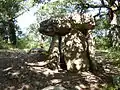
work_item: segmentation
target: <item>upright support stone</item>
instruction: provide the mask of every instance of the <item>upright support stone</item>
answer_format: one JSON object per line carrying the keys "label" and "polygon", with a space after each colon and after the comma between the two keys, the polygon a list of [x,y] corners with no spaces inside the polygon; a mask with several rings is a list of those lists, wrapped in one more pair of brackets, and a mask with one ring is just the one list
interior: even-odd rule
{"label": "upright support stone", "polygon": [[[53,36],[52,39],[50,47],[48,53],[49,51],[49,57],[48,58],[50,62],[54,62],[50,64],[51,66],[50,67],[54,68],[52,69],[58,68],[58,66],[59,54],[58,43],[59,45],[58,36]],[[53,66],[53,64],[54,64],[54,65]]]}
{"label": "upright support stone", "polygon": [[79,30],[72,30],[70,33],[65,36],[64,40],[63,44],[64,42],[64,54],[65,58],[64,56],[67,66],[67,70],[75,72],[77,71],[84,70],[82,71],[87,70],[89,69],[89,60],[88,60],[86,51],[87,49],[87,45],[85,37]]}

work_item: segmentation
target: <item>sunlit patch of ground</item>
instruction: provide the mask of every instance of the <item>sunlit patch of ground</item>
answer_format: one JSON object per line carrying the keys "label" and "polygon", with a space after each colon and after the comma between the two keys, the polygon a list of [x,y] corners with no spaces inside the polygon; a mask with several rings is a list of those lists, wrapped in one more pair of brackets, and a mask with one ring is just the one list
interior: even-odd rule
{"label": "sunlit patch of ground", "polygon": [[[119,73],[120,71],[119,69],[110,63],[106,61],[105,56],[104,58],[105,53],[99,52],[97,52],[96,56],[96,60],[99,60],[99,63],[102,64],[105,71],[104,73],[95,73],[85,72],[73,73],[65,71],[61,71],[61,72],[56,69],[57,70],[51,70],[46,67],[45,68],[46,62],[44,61],[40,61],[40,59],[35,60],[36,58],[29,57],[26,53],[22,53],[18,51],[16,52],[5,51],[1,52],[0,50],[0,90],[99,90],[108,83],[112,83],[112,81],[110,82],[106,81],[112,76],[113,77],[116,73],[116,75],[120,75]],[[30,61],[29,63],[29,58],[31,58]]]}

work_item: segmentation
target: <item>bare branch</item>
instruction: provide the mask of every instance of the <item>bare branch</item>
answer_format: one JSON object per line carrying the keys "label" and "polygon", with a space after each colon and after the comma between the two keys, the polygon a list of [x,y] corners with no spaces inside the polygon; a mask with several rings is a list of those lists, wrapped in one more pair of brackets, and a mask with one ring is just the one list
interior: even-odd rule
{"label": "bare branch", "polygon": [[101,0],[102,5],[106,6],[105,5],[105,4],[104,0]]}

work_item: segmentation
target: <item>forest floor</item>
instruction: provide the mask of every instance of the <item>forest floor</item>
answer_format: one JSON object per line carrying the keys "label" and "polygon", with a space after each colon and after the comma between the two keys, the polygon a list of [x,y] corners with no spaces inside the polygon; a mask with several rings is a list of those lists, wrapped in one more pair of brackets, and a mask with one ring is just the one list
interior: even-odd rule
{"label": "forest floor", "polygon": [[57,70],[51,70],[46,67],[43,67],[43,64],[45,64],[45,62],[38,59],[39,57],[34,56],[30,56],[26,53],[22,51],[12,50],[0,50],[0,90],[104,90],[99,88],[101,88],[104,87],[109,84],[111,85],[115,83],[114,82],[113,78],[119,76],[120,76],[120,70],[110,59],[105,57],[105,55],[108,53],[104,51],[97,51],[95,56],[100,66],[101,67],[99,71],[95,73],[88,72],[72,73],[66,71],[62,71],[60,72]]}

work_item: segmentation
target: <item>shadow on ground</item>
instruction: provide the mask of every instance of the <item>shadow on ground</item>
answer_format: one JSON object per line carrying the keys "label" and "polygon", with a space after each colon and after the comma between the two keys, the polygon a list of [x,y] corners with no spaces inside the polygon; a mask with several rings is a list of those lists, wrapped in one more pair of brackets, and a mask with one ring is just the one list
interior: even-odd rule
{"label": "shadow on ground", "polygon": [[[97,72],[93,74],[89,72],[81,72],[77,74],[78,73],[73,73],[65,71],[51,70],[46,67],[43,67],[45,62],[45,61],[39,59],[35,60],[36,59],[34,57],[33,59],[26,54],[27,53],[14,52],[16,53],[6,51],[1,53],[0,54],[0,90],[99,90],[107,83],[112,83],[112,79],[111,77],[113,74],[109,72],[105,72],[103,73],[99,72],[99,73]],[[32,59],[28,59],[30,58]],[[28,61],[30,60],[30,62]],[[34,59],[35,61],[34,63]]]}

